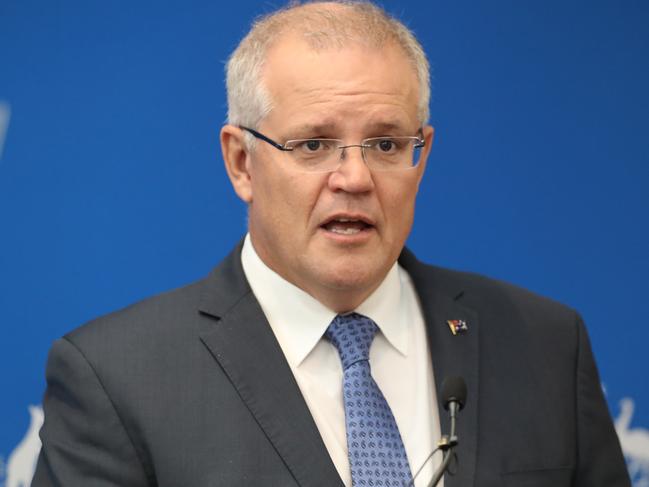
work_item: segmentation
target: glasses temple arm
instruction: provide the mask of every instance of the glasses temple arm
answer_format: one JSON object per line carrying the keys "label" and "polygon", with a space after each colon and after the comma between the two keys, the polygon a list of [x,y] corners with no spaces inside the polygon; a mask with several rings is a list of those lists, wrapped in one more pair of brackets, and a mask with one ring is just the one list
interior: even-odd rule
{"label": "glasses temple arm", "polygon": [[292,148],[288,148],[276,142],[268,137],[253,129],[240,125],[239,124],[239,128],[248,132],[255,137],[268,143],[278,149],[284,151],[292,151]]}

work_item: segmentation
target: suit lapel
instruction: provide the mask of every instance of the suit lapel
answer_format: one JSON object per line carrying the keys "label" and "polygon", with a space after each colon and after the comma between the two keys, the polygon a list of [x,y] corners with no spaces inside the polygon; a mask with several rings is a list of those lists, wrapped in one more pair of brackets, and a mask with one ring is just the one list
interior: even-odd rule
{"label": "suit lapel", "polygon": [[212,317],[201,332],[201,339],[225,372],[259,425],[282,459],[299,485],[305,487],[319,487],[342,486],[342,482],[332,462],[288,364],[262,310],[249,287],[240,264],[240,245],[207,279],[200,308],[201,312]]}
{"label": "suit lapel", "polygon": [[[458,463],[453,470],[458,472],[454,475],[445,474],[444,487],[467,487],[474,484],[477,450],[478,410],[479,388],[478,390],[479,338],[478,316],[475,311],[461,304],[462,289],[453,289],[446,283],[438,282],[431,267],[420,264],[411,253],[405,249],[399,261],[411,276],[419,295],[426,323],[437,391],[441,432],[449,433],[449,418],[441,402],[441,386],[444,378],[454,376],[463,377],[467,385],[467,400],[465,408],[458,414],[457,433],[459,444],[457,448]],[[467,323],[468,331],[454,336],[447,323],[448,320],[463,320]]]}

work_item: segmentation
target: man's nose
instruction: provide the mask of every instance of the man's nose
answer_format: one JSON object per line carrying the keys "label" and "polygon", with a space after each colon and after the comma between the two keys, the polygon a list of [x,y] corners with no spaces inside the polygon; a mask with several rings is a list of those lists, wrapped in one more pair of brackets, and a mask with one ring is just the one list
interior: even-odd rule
{"label": "man's nose", "polygon": [[374,183],[371,172],[364,159],[362,146],[358,145],[348,145],[340,148],[341,151],[339,165],[337,169],[330,174],[329,181],[329,186],[332,191],[340,190],[352,193],[358,193],[370,191],[374,188]]}

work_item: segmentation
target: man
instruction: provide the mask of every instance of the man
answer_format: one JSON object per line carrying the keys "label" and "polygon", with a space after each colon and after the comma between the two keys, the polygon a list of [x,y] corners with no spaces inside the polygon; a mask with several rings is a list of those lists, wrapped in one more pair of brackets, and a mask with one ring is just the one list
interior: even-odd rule
{"label": "man", "polygon": [[463,376],[469,395],[459,420],[457,458],[445,486],[629,486],[623,459],[603,398],[583,323],[574,311],[506,284],[421,264],[403,247],[413,221],[415,198],[434,136],[428,123],[429,68],[420,46],[405,27],[371,4],[315,3],[285,9],[258,21],[228,63],[229,124],[222,129],[221,140],[227,173],[238,196],[249,206],[249,235],[207,279],[138,304],[80,328],[55,343],[48,364],[43,446],[33,486],[199,486],[254,485],[273,486],[428,485],[442,458],[438,451],[429,459],[449,422],[436,393],[445,376]]}

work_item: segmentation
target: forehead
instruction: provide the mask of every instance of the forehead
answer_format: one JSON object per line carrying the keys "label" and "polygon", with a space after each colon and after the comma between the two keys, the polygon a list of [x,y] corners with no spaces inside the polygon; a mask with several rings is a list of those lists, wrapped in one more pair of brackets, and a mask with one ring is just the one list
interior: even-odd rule
{"label": "forehead", "polygon": [[344,127],[353,123],[369,125],[390,125],[414,129],[418,124],[417,115],[419,86],[415,70],[401,48],[391,42],[377,48],[354,42],[340,48],[315,49],[298,36],[289,34],[280,39],[268,52],[262,73],[262,81],[271,98],[272,110],[267,119],[274,124],[305,126],[325,126]]}

